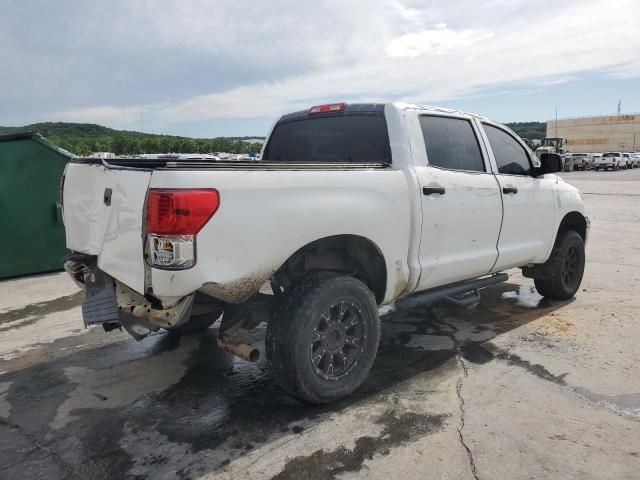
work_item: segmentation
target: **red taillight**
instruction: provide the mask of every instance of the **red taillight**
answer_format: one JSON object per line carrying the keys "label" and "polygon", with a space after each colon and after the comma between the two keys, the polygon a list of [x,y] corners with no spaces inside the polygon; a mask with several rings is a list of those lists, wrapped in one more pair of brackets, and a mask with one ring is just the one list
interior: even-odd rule
{"label": "red taillight", "polygon": [[214,189],[150,189],[148,194],[146,227],[147,233],[161,235],[194,235],[198,233],[215,213],[219,207],[220,203],[219,192]]}
{"label": "red taillight", "polygon": [[62,175],[60,179],[59,189],[60,199],[60,203],[62,207],[64,204],[64,199],[63,197],[64,191],[65,175]]}
{"label": "red taillight", "polygon": [[309,114],[326,113],[344,111],[345,105],[344,103],[336,103],[332,104],[326,104],[322,105],[314,106],[309,109]]}

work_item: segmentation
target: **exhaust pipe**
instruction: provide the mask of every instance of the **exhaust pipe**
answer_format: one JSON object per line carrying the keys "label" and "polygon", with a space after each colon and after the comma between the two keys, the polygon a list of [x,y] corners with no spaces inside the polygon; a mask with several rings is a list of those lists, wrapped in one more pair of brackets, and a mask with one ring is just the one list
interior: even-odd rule
{"label": "exhaust pipe", "polygon": [[233,354],[246,361],[251,362],[257,362],[260,357],[260,350],[251,345],[225,336],[219,336],[217,339],[217,344],[219,348]]}

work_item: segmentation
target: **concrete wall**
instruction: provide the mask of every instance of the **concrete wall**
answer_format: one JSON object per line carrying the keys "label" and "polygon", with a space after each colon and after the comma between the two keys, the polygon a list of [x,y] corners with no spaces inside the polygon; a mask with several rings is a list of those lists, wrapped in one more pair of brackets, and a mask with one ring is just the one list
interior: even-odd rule
{"label": "concrete wall", "polygon": [[586,152],[625,151],[640,151],[640,114],[634,114],[565,119],[558,119],[556,131],[556,120],[548,120],[547,125],[547,137],[565,137],[565,150],[571,152]]}

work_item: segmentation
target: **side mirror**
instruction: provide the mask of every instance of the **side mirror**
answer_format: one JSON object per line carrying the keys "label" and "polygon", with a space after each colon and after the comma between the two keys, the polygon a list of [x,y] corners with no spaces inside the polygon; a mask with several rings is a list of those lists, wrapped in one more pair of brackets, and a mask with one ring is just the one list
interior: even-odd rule
{"label": "side mirror", "polygon": [[543,153],[540,158],[541,166],[536,169],[536,175],[541,175],[549,173],[554,173],[559,172],[563,170],[563,163],[561,155],[554,153]]}

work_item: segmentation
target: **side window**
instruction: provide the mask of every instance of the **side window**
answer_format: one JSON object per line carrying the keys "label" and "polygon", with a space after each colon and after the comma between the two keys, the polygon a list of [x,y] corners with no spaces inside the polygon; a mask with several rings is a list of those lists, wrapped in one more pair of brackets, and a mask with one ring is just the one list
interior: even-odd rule
{"label": "side window", "polygon": [[419,118],[427,153],[429,164],[435,166],[448,169],[469,171],[486,172],[478,141],[471,124],[468,120],[436,116],[423,115]]}
{"label": "side window", "polygon": [[518,175],[529,175],[531,171],[531,166],[529,157],[524,148],[510,135],[502,130],[490,125],[485,124],[483,125],[496,161],[499,173]]}

